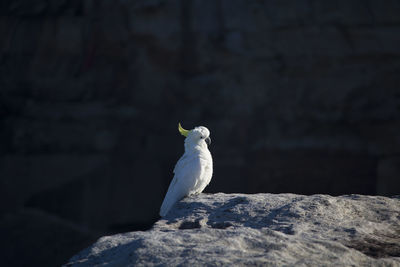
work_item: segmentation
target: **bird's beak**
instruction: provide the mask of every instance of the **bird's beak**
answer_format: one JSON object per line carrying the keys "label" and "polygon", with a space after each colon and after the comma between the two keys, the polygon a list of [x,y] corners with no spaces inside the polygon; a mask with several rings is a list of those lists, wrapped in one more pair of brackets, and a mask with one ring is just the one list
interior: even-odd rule
{"label": "bird's beak", "polygon": [[211,143],[211,138],[209,137],[208,136],[205,140],[205,141],[207,144],[208,145],[212,144]]}

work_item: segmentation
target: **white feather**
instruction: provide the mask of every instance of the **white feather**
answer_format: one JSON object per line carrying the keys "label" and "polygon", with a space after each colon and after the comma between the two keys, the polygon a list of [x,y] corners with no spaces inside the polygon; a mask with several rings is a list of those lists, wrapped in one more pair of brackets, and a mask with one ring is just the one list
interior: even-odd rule
{"label": "white feather", "polygon": [[168,213],[175,203],[184,197],[189,195],[201,193],[209,183],[211,181],[212,173],[212,157],[204,140],[209,137],[209,132],[207,128],[200,126],[193,129],[185,139],[185,153],[178,161],[174,169],[174,177],[170,184],[166,195],[160,209],[160,214],[163,218]]}

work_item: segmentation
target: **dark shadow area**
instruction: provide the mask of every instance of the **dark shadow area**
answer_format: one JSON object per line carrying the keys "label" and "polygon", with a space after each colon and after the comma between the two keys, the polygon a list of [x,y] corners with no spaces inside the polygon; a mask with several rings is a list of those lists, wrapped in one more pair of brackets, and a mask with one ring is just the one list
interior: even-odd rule
{"label": "dark shadow area", "polygon": [[[376,258],[396,257],[400,257],[400,245],[396,241],[392,242],[384,240],[385,241],[369,238],[367,238],[363,240],[353,240],[349,243],[344,245],[348,246],[347,247],[355,249],[371,257]],[[395,238],[397,238],[393,240],[397,240],[398,234]]]}

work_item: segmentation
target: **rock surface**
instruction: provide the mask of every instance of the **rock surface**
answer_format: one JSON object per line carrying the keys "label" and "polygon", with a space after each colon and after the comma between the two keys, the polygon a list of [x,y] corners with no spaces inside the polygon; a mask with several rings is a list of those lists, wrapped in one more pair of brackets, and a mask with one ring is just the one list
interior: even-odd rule
{"label": "rock surface", "polygon": [[400,266],[400,199],[395,197],[390,198],[377,196],[349,195],[334,197],[327,195],[315,195],[309,196],[290,194],[204,194],[182,199],[166,217],[158,221],[150,231],[125,233],[101,238],[93,245],[72,258],[66,266],[157,266],[161,265],[200,266],[215,265],[220,266],[261,265],[282,266],[280,265],[320,266],[325,265],[344,266]]}

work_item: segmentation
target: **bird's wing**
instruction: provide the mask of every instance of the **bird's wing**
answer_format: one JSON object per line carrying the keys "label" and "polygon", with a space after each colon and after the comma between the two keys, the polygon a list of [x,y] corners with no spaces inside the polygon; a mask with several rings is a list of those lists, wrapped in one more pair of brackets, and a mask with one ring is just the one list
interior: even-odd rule
{"label": "bird's wing", "polygon": [[186,154],[184,154],[178,161],[175,166],[173,172],[174,173],[176,173],[177,170],[182,168],[183,166],[187,165],[188,161],[189,163],[190,157]]}
{"label": "bird's wing", "polygon": [[198,178],[201,174],[203,170],[198,157],[184,155],[177,163],[174,170],[175,175],[169,187],[166,195],[162,204],[160,211],[160,215],[165,216],[173,205],[179,200],[190,193],[190,191],[194,189],[196,185]]}

